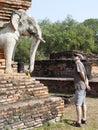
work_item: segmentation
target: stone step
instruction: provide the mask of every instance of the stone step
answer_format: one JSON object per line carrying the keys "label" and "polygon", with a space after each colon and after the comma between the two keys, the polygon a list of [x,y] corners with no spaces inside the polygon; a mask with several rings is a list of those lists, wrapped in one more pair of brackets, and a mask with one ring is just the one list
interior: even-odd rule
{"label": "stone step", "polygon": [[53,123],[60,121],[62,114],[63,116],[64,110],[64,101],[59,97],[48,97],[50,98],[40,99],[35,99],[37,100],[31,99],[29,100],[19,101],[15,103],[11,104],[3,105],[0,106],[0,130],[8,130],[6,129],[15,130],[19,129],[24,130],[30,130],[35,127],[42,126],[42,125],[47,123],[48,125],[48,122]]}
{"label": "stone step", "polygon": [[0,53],[0,59],[4,59],[4,54],[2,53]]}
{"label": "stone step", "polygon": [[36,81],[36,80],[32,78],[29,79],[25,76],[23,79],[22,77],[20,78],[16,76],[16,79],[14,75],[13,79],[12,77],[1,78],[5,76],[1,76],[0,81],[0,104],[4,104],[13,103],[24,99],[28,99],[33,97],[40,98],[47,98],[49,96],[48,92],[48,88],[38,81]]}
{"label": "stone step", "polygon": [[[5,73],[6,66],[5,63],[5,59],[0,57],[1,58],[0,61],[0,73]],[[17,67],[18,69],[18,63],[13,61],[12,60],[12,65],[11,65],[12,67],[13,73],[17,72],[16,73],[18,72]]]}

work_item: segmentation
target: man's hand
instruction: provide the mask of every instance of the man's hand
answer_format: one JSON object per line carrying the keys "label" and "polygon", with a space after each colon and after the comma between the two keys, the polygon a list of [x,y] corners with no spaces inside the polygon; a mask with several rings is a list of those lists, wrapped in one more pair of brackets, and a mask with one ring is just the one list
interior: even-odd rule
{"label": "man's hand", "polygon": [[97,94],[95,90],[91,89],[91,88],[88,84],[86,87],[87,92],[93,95],[96,95]]}
{"label": "man's hand", "polygon": [[87,91],[91,91],[91,87],[87,84],[85,83]]}

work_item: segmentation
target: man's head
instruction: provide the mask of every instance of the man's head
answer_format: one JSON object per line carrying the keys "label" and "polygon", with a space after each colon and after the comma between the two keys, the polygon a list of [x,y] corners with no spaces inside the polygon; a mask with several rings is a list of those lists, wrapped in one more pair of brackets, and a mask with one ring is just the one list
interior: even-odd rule
{"label": "man's head", "polygon": [[74,61],[79,60],[84,60],[85,59],[83,55],[76,53],[75,53],[73,57],[73,59]]}

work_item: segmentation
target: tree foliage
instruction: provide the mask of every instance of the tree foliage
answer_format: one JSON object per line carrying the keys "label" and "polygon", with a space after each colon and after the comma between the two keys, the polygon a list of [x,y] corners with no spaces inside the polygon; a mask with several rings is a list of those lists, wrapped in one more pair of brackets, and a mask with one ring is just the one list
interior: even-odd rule
{"label": "tree foliage", "polygon": [[54,23],[52,23],[48,20],[47,19],[41,22],[40,24],[42,28],[43,32],[43,36],[46,41],[46,43],[45,44],[41,44],[39,48],[39,49],[43,51],[48,58],[50,54],[50,53],[54,51],[55,51],[59,52],[57,51],[72,50],[79,50],[87,52],[92,52],[94,49],[94,34],[93,30],[84,25],[84,24],[76,22],[75,20],[69,17],[67,17],[64,21],[60,22],[58,21]]}
{"label": "tree foliage", "polygon": [[20,62],[29,63],[29,58],[30,60],[29,56],[30,58],[30,49],[31,43],[31,39],[26,37],[21,37],[20,41],[17,43],[15,55],[15,61]]}
{"label": "tree foliage", "polygon": [[98,54],[98,19],[88,19],[84,21],[83,24],[94,32],[94,37],[93,35],[94,39],[94,48],[93,52],[97,54]]}

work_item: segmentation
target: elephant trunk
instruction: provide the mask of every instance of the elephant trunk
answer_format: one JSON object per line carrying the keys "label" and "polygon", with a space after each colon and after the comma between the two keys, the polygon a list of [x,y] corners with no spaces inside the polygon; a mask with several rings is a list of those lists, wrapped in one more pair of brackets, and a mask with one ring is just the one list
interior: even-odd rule
{"label": "elephant trunk", "polygon": [[45,43],[45,42],[42,37],[42,33],[40,28],[38,24],[36,24],[35,29],[36,31],[29,30],[31,29],[29,28],[28,32],[33,36],[32,40],[32,44],[30,50],[30,73],[32,73],[34,69],[35,57],[37,49],[41,41]]}
{"label": "elephant trunk", "polygon": [[36,52],[41,40],[39,39],[33,38],[32,40],[32,44],[30,50],[30,73],[32,73],[34,69],[35,59]]}

